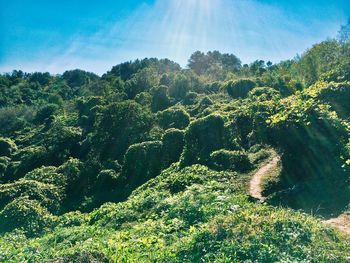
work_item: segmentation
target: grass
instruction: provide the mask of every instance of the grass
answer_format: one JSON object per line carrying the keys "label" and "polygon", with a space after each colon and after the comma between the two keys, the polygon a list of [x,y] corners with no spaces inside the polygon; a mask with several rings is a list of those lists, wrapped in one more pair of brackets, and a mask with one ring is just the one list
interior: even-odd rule
{"label": "grass", "polygon": [[57,217],[57,227],[40,236],[28,239],[20,230],[0,236],[0,261],[9,262],[44,262],[50,259],[58,259],[77,262],[92,258],[102,262],[263,262],[345,262],[350,255],[350,239],[323,224],[311,216],[288,209],[269,206],[252,202],[246,194],[246,186],[247,176],[231,172],[214,172],[203,166],[197,165],[180,170],[177,166],[173,166],[135,191],[126,202],[118,203],[108,203],[88,214],[76,212]]}

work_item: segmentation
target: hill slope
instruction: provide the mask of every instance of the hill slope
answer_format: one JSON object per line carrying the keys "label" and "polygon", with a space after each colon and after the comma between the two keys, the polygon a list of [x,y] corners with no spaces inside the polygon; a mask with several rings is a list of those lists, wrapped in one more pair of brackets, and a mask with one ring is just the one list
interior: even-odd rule
{"label": "hill slope", "polygon": [[[249,65],[242,65],[236,56],[217,52],[195,53],[187,70],[166,59],[144,59],[117,65],[101,77],[81,70],[68,71],[61,75],[53,76],[48,73],[25,73],[18,71],[0,76],[0,261],[11,262],[211,262],[291,262],[345,262],[350,256],[349,235],[322,223],[331,218],[343,219],[350,204],[350,113],[349,42],[327,40],[306,51],[301,58],[276,64],[255,61]],[[265,203],[257,200],[265,197]]]}

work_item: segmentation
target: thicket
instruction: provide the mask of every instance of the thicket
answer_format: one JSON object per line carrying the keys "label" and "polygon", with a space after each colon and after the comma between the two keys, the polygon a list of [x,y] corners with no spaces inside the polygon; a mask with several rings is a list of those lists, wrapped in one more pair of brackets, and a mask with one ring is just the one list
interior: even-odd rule
{"label": "thicket", "polygon": [[[273,148],[281,157],[282,171],[278,182],[268,188],[273,190],[270,202],[310,211],[321,205],[328,212],[338,211],[349,203],[350,135],[350,80],[349,76],[350,54],[349,39],[323,41],[313,46],[298,58],[276,64],[259,60],[244,66],[236,56],[215,51],[206,54],[199,52],[193,54],[186,69],[169,60],[147,59],[124,63],[116,66],[102,76],[80,70],[68,71],[61,75],[51,75],[47,73],[25,73],[19,70],[0,75],[0,223],[1,239],[11,238],[19,231],[24,235],[23,242],[27,242],[27,237],[42,236],[49,243],[46,230],[61,228],[54,235],[64,235],[65,227],[84,224],[76,240],[83,240],[84,232],[98,224],[118,228],[124,223],[135,224],[142,232],[146,228],[155,229],[142,236],[151,244],[158,244],[153,253],[161,258],[168,258],[168,253],[183,261],[214,260],[231,261],[230,254],[240,259],[275,260],[280,249],[284,250],[286,261],[312,255],[322,260],[330,255],[292,251],[281,247],[284,240],[293,241],[279,233],[286,228],[304,236],[296,241],[312,251],[312,236],[322,238],[321,230],[317,228],[309,229],[299,214],[293,222],[269,222],[263,214],[261,229],[267,236],[252,240],[238,228],[239,220],[222,212],[219,217],[214,217],[220,198],[237,199],[236,187],[243,190],[243,180],[237,179],[258,166],[269,156],[269,149]],[[157,227],[164,228],[162,233],[177,233],[176,241],[184,232],[189,238],[176,244],[172,251],[162,250],[165,245],[158,235]],[[255,209],[268,214],[268,208],[250,207],[248,199],[237,201],[240,206],[249,206],[238,216],[244,218],[246,213]],[[77,257],[112,258],[122,251],[109,252],[104,247],[106,255],[77,253]],[[244,238],[250,247],[258,246],[261,252],[254,254],[252,248],[229,243]],[[128,243],[132,238],[129,229],[118,233],[120,239]],[[3,241],[0,247],[0,260],[8,256]],[[140,226],[136,221],[140,218],[153,220]],[[185,229],[205,224],[191,233]],[[278,242],[270,240],[269,232],[273,234]],[[84,242],[86,249],[97,252]],[[232,189],[225,188],[224,183],[232,185]],[[291,213],[274,210],[276,214]],[[166,254],[157,255],[156,249]],[[101,207],[106,202],[116,202]],[[77,211],[88,212],[84,216]],[[210,247],[212,251],[203,252]],[[91,217],[88,223],[85,217]]]}

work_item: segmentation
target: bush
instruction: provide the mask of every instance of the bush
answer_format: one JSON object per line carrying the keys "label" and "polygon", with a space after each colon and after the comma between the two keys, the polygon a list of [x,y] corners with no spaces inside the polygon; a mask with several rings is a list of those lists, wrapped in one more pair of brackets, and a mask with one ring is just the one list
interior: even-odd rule
{"label": "bush", "polygon": [[152,101],[152,97],[149,92],[142,92],[138,94],[137,94],[134,100],[141,105],[145,107],[149,107],[151,105]]}
{"label": "bush", "polygon": [[130,146],[125,155],[124,160],[124,165],[122,169],[122,175],[126,180],[128,185],[132,187],[138,186],[142,184],[152,178],[156,176],[160,173],[162,164],[161,160],[162,158],[162,142],[158,141],[154,141],[150,142],[145,142],[138,144]]}
{"label": "bush", "polygon": [[177,108],[173,107],[175,108],[170,108],[161,112],[158,113],[157,116],[159,126],[163,128],[164,129],[176,128],[177,129],[184,129],[189,125],[190,121],[190,117],[189,115],[184,109],[180,108]]}
{"label": "bush", "polygon": [[0,213],[0,232],[7,232],[11,231],[15,229],[19,229],[24,230],[27,236],[35,236],[43,232],[44,229],[51,226],[53,222],[53,218],[46,209],[41,206],[39,202],[35,200],[31,200],[28,196],[23,196],[14,200],[5,206],[5,207]]}
{"label": "bush", "polygon": [[7,166],[8,167],[10,162],[10,158],[6,157],[0,157],[0,183],[3,183],[3,181],[2,181],[5,174],[7,170]]}
{"label": "bush", "polygon": [[32,170],[48,164],[48,155],[47,151],[45,147],[37,146],[32,146],[19,150],[14,157],[15,160],[21,160],[17,161],[11,163],[8,168],[6,175],[4,178],[5,180],[10,181],[18,179],[22,177],[27,173]]}
{"label": "bush", "polygon": [[168,96],[168,87],[166,86],[156,86],[158,87],[154,87],[150,90],[151,96],[152,94],[151,108],[153,112],[156,112],[161,111],[169,107],[170,105],[170,99]]}
{"label": "bush", "polygon": [[126,151],[130,145],[144,141],[152,127],[152,114],[149,112],[139,104],[133,101],[127,101],[123,102],[110,104],[102,109],[97,121],[92,139],[92,144],[96,152],[100,154],[100,158],[105,160],[109,159],[121,161]]}
{"label": "bush", "polygon": [[257,87],[259,88],[255,88],[248,93],[248,98],[253,99],[251,100],[263,101],[281,98],[281,96],[280,92],[272,88],[268,87]]}
{"label": "bush", "polygon": [[174,129],[168,129],[163,136],[162,140],[163,144],[163,167],[166,168],[171,164],[176,162],[179,161],[184,145],[184,133],[182,130]]}
{"label": "bush", "polygon": [[58,110],[59,109],[58,105],[54,104],[48,104],[39,109],[37,113],[36,112],[35,121],[38,123],[43,123],[47,121],[51,121],[53,117]]}
{"label": "bush", "polygon": [[241,151],[230,151],[222,149],[211,153],[210,157],[211,161],[211,165],[210,166],[214,169],[221,171],[224,170],[228,170],[241,172],[245,172],[251,169],[253,167],[252,166],[249,159],[247,154],[245,152]]}
{"label": "bush", "polygon": [[14,141],[8,138],[6,138],[0,137],[0,156],[5,156],[10,157],[17,149],[17,147]]}
{"label": "bush", "polygon": [[209,163],[209,158],[211,153],[216,150],[223,148],[225,139],[224,137],[225,133],[224,120],[220,115],[211,115],[197,120],[191,123],[187,129],[185,135],[185,145],[183,155],[182,154],[181,166],[188,166],[196,163],[205,165]]}
{"label": "bush", "polygon": [[67,183],[67,178],[64,174],[57,172],[57,168],[52,166],[46,166],[48,167],[42,166],[44,167],[38,168],[30,172],[25,175],[24,179],[29,180],[33,180],[44,183],[49,184],[51,184],[60,187],[65,187]]}
{"label": "bush", "polygon": [[183,100],[183,104],[186,105],[192,105],[196,103],[198,98],[198,94],[195,92],[188,92]]}
{"label": "bush", "polygon": [[256,87],[256,83],[253,81],[249,79],[239,79],[241,80],[232,81],[228,81],[224,86],[224,88],[232,98],[237,98],[235,99],[242,98],[240,99],[246,98],[249,92]]}
{"label": "bush", "polygon": [[31,200],[36,200],[44,207],[53,213],[57,213],[60,209],[61,204],[65,196],[62,188],[49,184],[42,183],[34,180],[25,180],[21,179],[14,183],[4,184],[0,185],[0,209],[10,202],[22,196],[27,195]]}
{"label": "bush", "polygon": [[97,177],[95,188],[98,191],[108,191],[113,190],[117,188],[120,188],[122,182],[121,177],[122,176],[115,171],[110,169],[111,170],[104,170],[100,171]]}

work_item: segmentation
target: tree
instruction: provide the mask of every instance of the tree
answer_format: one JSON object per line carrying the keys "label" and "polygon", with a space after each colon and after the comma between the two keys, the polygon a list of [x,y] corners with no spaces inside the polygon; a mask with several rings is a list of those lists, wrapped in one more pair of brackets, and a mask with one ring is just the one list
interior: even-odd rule
{"label": "tree", "polygon": [[188,166],[194,164],[209,164],[210,154],[215,151],[224,147],[225,139],[225,131],[224,122],[223,118],[219,115],[210,115],[204,118],[198,119],[190,124],[185,133],[185,145],[181,161],[181,166]]}
{"label": "tree", "polygon": [[74,88],[83,86],[84,85],[88,84],[93,81],[95,81],[99,79],[99,77],[93,73],[92,73],[77,69],[69,71],[65,71],[62,76],[62,77],[70,87]]}
{"label": "tree", "polygon": [[341,28],[339,32],[338,33],[338,39],[340,42],[341,43],[345,43],[350,41],[350,19],[348,19],[348,21],[346,25],[341,26]]}
{"label": "tree", "polygon": [[235,80],[228,81],[224,86],[224,89],[227,91],[230,96],[236,99],[241,98],[246,98],[249,92],[256,87],[256,83],[253,81],[249,79],[240,79],[240,80],[233,81]]}
{"label": "tree", "polygon": [[169,167],[172,163],[179,161],[184,145],[184,131],[176,129],[167,129],[162,138],[163,146],[163,158],[162,156],[163,167],[165,168]]}
{"label": "tree", "polygon": [[158,112],[157,117],[158,123],[161,128],[166,129],[175,128],[180,129],[184,129],[189,125],[190,121],[190,117],[188,113],[182,108],[173,107],[160,112]]}
{"label": "tree", "polygon": [[137,144],[130,146],[125,155],[124,161],[124,165],[122,169],[122,176],[126,179],[126,183],[130,186],[128,187],[132,189],[144,183],[150,179],[154,177],[160,173],[162,166],[162,142],[158,141],[153,141],[149,142],[145,142]]}
{"label": "tree", "polygon": [[112,103],[107,106],[102,108],[99,116],[98,116],[92,140],[92,143],[95,151],[100,154],[101,159],[115,159],[122,161],[124,154],[130,145],[141,142],[146,138],[148,133],[152,126],[152,117],[150,112],[149,112],[139,104],[133,101],[124,101],[126,102]]}
{"label": "tree", "polygon": [[153,112],[157,112],[165,109],[169,107],[171,102],[168,96],[168,87],[164,86],[156,86],[158,87],[153,87],[150,92],[152,97],[151,108]]}
{"label": "tree", "polygon": [[0,156],[5,156],[10,157],[17,149],[17,147],[14,141],[8,138],[6,138],[0,137]]}

